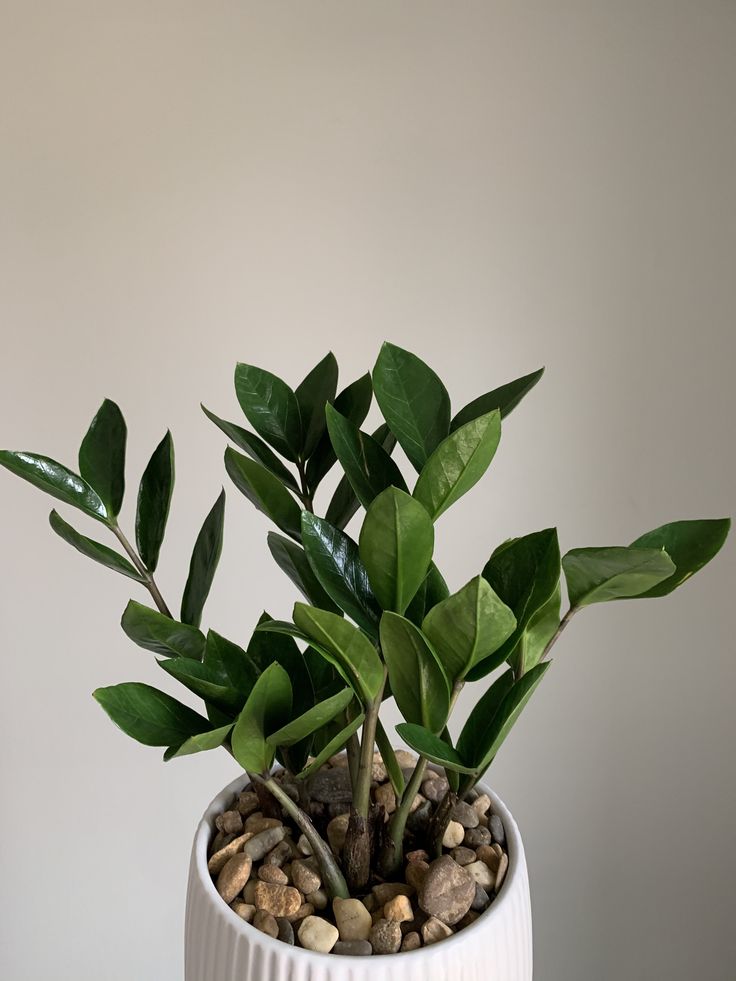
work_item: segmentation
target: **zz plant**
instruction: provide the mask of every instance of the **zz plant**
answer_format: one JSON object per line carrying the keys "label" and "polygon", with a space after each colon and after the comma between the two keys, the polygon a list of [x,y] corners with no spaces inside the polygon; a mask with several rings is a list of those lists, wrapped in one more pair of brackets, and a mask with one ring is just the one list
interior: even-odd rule
{"label": "zz plant", "polygon": [[[122,615],[122,628],[133,642],[156,655],[161,668],[204,701],[203,713],[148,685],[132,682],[99,689],[93,695],[121,730],[144,744],[165,747],[165,760],[224,746],[250,775],[266,809],[276,799],[309,839],[331,896],[345,897],[364,888],[374,872],[387,877],[400,867],[407,818],[429,762],[444,767],[451,787],[432,817],[432,839],[438,849],[456,797],[467,794],[490,766],[516,720],[549,669],[551,649],[575,612],[599,602],[666,596],[706,564],[721,548],[729,529],[729,519],[678,521],[647,532],[626,546],[574,548],[562,557],[554,527],[502,542],[479,573],[452,592],[433,560],[435,529],[441,516],[482,478],[497,452],[503,421],[542,377],[541,369],[474,399],[453,415],[448,393],[440,378],[416,356],[386,342],[372,371],[337,393],[338,366],[329,353],[294,390],[270,371],[238,363],[234,391],[251,430],[202,409],[233,445],[225,450],[225,468],[236,488],[277,527],[266,538],[273,558],[303,596],[287,621],[263,613],[246,648],[200,623],[222,548],[225,495],[220,493],[196,539],[178,615],[166,604],[155,578],[174,485],[174,447],[169,432],[156,447],[138,486],[134,546],[117,523],[124,495],[126,425],[118,406],[105,400],[81,443],[77,472],[36,453],[2,451],[0,464],[103,525],[119,543],[119,550],[84,536],[53,510],[49,518],[53,530],[81,553],[146,587],[154,606],[131,600]],[[353,797],[345,847],[340,864],[308,817],[310,778],[329,757],[346,749]],[[380,720],[380,707],[392,696],[404,720],[396,730],[419,757],[407,780]],[[371,799],[371,773],[375,747],[380,750],[397,798],[397,808],[387,822]],[[489,679],[455,740],[449,719],[463,686]],[[343,473],[321,517],[314,502],[324,479],[338,461]],[[300,788],[297,802],[270,773],[277,759]],[[418,476],[411,487],[390,453],[398,442]],[[371,435],[362,429],[374,395],[385,421]],[[364,512],[357,541],[344,530],[361,507]],[[561,616],[561,578],[565,577],[569,607]]]}

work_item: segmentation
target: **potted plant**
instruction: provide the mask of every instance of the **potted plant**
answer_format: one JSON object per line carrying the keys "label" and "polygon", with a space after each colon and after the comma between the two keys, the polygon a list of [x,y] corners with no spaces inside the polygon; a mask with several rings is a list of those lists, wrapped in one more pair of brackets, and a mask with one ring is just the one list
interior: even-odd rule
{"label": "potted plant", "polygon": [[[119,549],[86,537],[52,510],[51,528],[80,552],[145,587],[153,604],[130,600],[121,619],[128,638],[158,656],[159,666],[205,703],[201,712],[148,685],[132,682],[97,690],[93,695],[120,729],[146,745],[165,747],[164,760],[223,747],[243,771],[210,805],[197,831],[191,862],[187,917],[187,981],[217,981],[238,977],[308,978],[369,977],[371,954],[381,954],[385,978],[484,978],[491,963],[498,981],[528,981],[532,973],[529,899],[522,841],[510,812],[481,780],[549,666],[551,649],[575,612],[602,601],[666,596],[713,558],[729,533],[729,519],[678,521],[645,533],[626,546],[575,548],[562,556],[554,527],[500,542],[479,574],[451,589],[433,560],[435,528],[443,513],[482,479],[498,448],[503,421],[540,379],[541,369],[474,399],[453,415],[443,382],[419,357],[385,343],[373,370],[337,393],[338,367],[329,353],[294,390],[273,373],[238,363],[234,389],[251,430],[204,411],[235,447],[225,450],[225,467],[234,485],[279,529],[268,533],[269,552],[302,595],[288,619],[263,614],[245,647],[200,624],[222,548],[225,494],[221,492],[197,536],[179,611],[168,605],[155,579],[174,483],[174,448],[169,432],[155,449],[138,488],[134,546],[117,523],[124,492],[126,426],[118,406],[106,399],[79,447],[78,473],[35,453],[2,451],[0,464],[97,521],[117,539]],[[413,753],[394,749],[379,714],[390,696],[405,719],[396,729]],[[458,733],[450,720],[460,691],[479,682],[476,704]],[[338,461],[343,472],[322,517],[315,499],[324,478]],[[374,394],[385,421],[371,435],[361,430]],[[397,441],[417,474],[411,488],[391,454]],[[364,508],[356,540],[344,528]],[[561,616],[562,578],[567,586],[568,608]]]}

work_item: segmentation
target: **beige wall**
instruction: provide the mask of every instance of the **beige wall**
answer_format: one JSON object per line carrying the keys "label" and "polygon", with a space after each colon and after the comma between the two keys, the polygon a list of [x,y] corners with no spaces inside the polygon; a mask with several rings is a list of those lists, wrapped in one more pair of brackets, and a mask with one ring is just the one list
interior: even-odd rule
{"label": "beige wall", "polygon": [[[110,395],[128,414],[131,492],[152,446],[170,425],[178,451],[178,485],[160,579],[167,594],[179,597],[195,531],[223,483],[222,440],[198,411],[199,400],[236,417],[230,374],[237,359],[279,369],[292,383],[331,346],[349,380],[370,366],[384,337],[416,350],[443,373],[456,403],[544,363],[547,377],[509,423],[492,473],[439,527],[439,555],[455,588],[477,571],[500,539],[557,523],[564,546],[623,543],[667,519],[730,513],[736,498],[733,440],[736,8],[732,2],[217,2],[5,2],[0,3],[0,298],[2,333],[1,444],[47,452],[69,462],[100,399]],[[539,981],[722,981],[733,976],[734,664],[732,633],[734,550],[732,543],[713,567],[671,600],[603,606],[578,617],[558,648],[557,664],[497,762],[492,782],[519,816],[531,861]],[[50,534],[42,496],[7,476],[0,480],[3,579],[0,602],[3,659],[0,973],[10,981],[44,978],[179,981],[187,852],[198,812],[235,770],[224,753],[162,764],[158,753],[128,741],[105,720],[89,694],[95,686],[136,679],[168,687],[152,658],[127,642],[116,623],[134,586],[83,560]],[[227,541],[208,618],[224,632],[244,638],[263,607],[284,615],[293,595],[265,553],[265,522],[228,485]]]}

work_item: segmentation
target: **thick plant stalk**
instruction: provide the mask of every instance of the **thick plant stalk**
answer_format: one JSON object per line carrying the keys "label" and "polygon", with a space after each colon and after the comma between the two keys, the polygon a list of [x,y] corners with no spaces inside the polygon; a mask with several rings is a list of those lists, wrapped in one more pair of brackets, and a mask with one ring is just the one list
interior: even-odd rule
{"label": "thick plant stalk", "polygon": [[278,801],[307,839],[312,849],[313,855],[319,864],[325,888],[331,898],[350,899],[350,893],[346,881],[330,848],[318,833],[309,817],[286,793],[271,776],[266,779],[259,777],[260,781]]}
{"label": "thick plant stalk", "polygon": [[393,878],[399,871],[403,862],[403,842],[407,821],[413,801],[423,781],[428,761],[426,757],[420,756],[403,794],[399,805],[391,818],[379,861],[379,869],[382,876],[388,879]]}
{"label": "thick plant stalk", "polygon": [[444,835],[450,820],[453,809],[458,800],[458,795],[451,790],[448,790],[443,798],[440,802],[431,822],[429,836],[430,852],[437,857],[441,856],[442,852],[442,843]]}

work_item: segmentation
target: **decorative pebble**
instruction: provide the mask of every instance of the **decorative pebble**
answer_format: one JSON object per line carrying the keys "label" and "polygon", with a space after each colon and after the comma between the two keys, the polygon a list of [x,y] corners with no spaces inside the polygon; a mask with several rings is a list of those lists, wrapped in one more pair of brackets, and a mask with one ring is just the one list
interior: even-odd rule
{"label": "decorative pebble", "polygon": [[310,795],[314,800],[325,804],[338,803],[344,803],[348,805],[352,802],[352,789],[349,772],[346,767],[336,767],[329,769],[323,769],[314,774],[311,780]]}
{"label": "decorative pebble", "polygon": [[294,945],[295,941],[295,936],[293,927],[289,920],[283,917],[277,917],[276,919],[278,930],[277,939],[290,945]]}
{"label": "decorative pebble", "polygon": [[383,806],[387,814],[392,814],[396,809],[396,797],[395,792],[390,783],[386,783],[377,787],[374,792],[374,797],[376,804]]}
{"label": "decorative pebble", "polygon": [[407,863],[405,874],[407,884],[411,886],[418,891],[420,889],[429,868],[429,863],[425,861],[415,861]]}
{"label": "decorative pebble", "polygon": [[408,852],[405,857],[407,862],[428,862],[429,858],[429,855],[427,851],[423,849],[418,849],[413,851]]}
{"label": "decorative pebble", "polygon": [[234,839],[235,836],[231,834],[227,834],[221,830],[218,830],[209,847],[209,855],[211,856],[223,848]]}
{"label": "decorative pebble", "polygon": [[439,919],[431,916],[421,927],[421,936],[425,945],[430,945],[445,939],[453,934],[453,930],[449,926]]}
{"label": "decorative pebble", "polygon": [[246,842],[252,837],[250,834],[245,834],[233,839],[222,848],[212,854],[208,862],[208,870],[213,876],[218,874],[228,861],[231,858],[241,850]]}
{"label": "decorative pebble", "polygon": [[263,831],[274,828],[281,827],[283,822],[278,819],[265,817],[257,813],[247,818],[245,822],[245,830],[251,832],[256,835]]}
{"label": "decorative pebble", "polygon": [[383,908],[383,912],[385,919],[401,923],[413,920],[414,914],[412,906],[409,898],[403,895],[397,895],[386,903]]}
{"label": "decorative pebble", "polygon": [[410,885],[402,882],[389,882],[376,884],[373,888],[372,893],[376,900],[378,906],[382,907],[387,902],[398,895],[410,896],[414,891]]}
{"label": "decorative pebble", "polygon": [[222,829],[225,833],[239,835],[243,830],[243,820],[242,816],[238,810],[228,810],[222,814]]}
{"label": "decorative pebble", "polygon": [[239,899],[236,899],[231,902],[230,906],[236,914],[248,923],[252,922],[254,916],[257,908],[252,904],[246,903]]}
{"label": "decorative pebble", "polygon": [[304,948],[318,952],[326,953],[332,950],[339,937],[338,929],[332,924],[323,918],[312,915],[308,915],[302,922],[297,933],[299,941]]}
{"label": "decorative pebble", "polygon": [[333,912],[341,940],[345,941],[362,940],[368,940],[371,931],[372,921],[371,914],[360,900],[353,898],[346,899],[334,898],[333,903]]}
{"label": "decorative pebble", "polygon": [[468,829],[477,827],[479,823],[479,816],[472,806],[462,801],[458,801],[453,808],[451,814],[451,819],[461,824],[464,828]]}
{"label": "decorative pebble", "polygon": [[491,845],[480,845],[476,852],[477,858],[486,863],[494,874],[497,871],[500,859],[497,851]]}
{"label": "decorative pebble", "polygon": [[338,856],[344,846],[349,819],[349,814],[344,814],[333,818],[329,823],[326,830],[328,841],[333,852]]}
{"label": "decorative pebble", "polygon": [[293,924],[297,924],[305,918],[312,915],[315,911],[314,906],[310,903],[304,901],[295,914],[288,916],[289,921]]}
{"label": "decorative pebble", "polygon": [[229,859],[219,873],[216,882],[216,889],[226,903],[231,903],[243,888],[248,880],[252,866],[252,861],[250,855],[239,853]]}
{"label": "decorative pebble", "polygon": [[301,892],[305,894],[313,892],[319,889],[321,885],[321,878],[316,861],[312,859],[306,860],[296,860],[292,863],[291,870],[293,883]]}
{"label": "decorative pebble", "polygon": [[418,807],[410,813],[407,822],[407,829],[414,835],[420,837],[426,834],[433,812],[433,804],[425,798]]}
{"label": "decorative pebble", "polygon": [[287,830],[281,825],[275,826],[256,834],[245,843],[243,850],[245,854],[249,855],[254,862],[262,860],[268,852],[284,839]]}
{"label": "decorative pebble", "polygon": [[312,847],[305,835],[301,834],[297,842],[297,848],[300,853],[305,856],[312,856]]}
{"label": "decorative pebble", "polygon": [[243,890],[243,898],[246,903],[254,904],[255,896],[255,888],[257,880],[254,878],[247,882]]}
{"label": "decorative pebble", "polygon": [[485,793],[479,795],[472,803],[471,805],[478,815],[485,815],[490,807],[491,803],[490,797]]}
{"label": "decorative pebble", "polygon": [[454,820],[450,820],[445,831],[442,841],[443,847],[451,849],[461,844],[465,837],[466,831],[462,824]]}
{"label": "decorative pebble", "polygon": [[322,910],[326,908],[329,902],[327,893],[323,889],[319,889],[305,895],[305,901],[311,904],[315,910]]}
{"label": "decorative pebble", "polygon": [[259,806],[257,793],[250,791],[239,794],[237,802],[237,809],[242,817],[246,818],[258,810]]}
{"label": "decorative pebble", "polygon": [[372,927],[370,931],[370,941],[374,954],[388,954],[397,953],[400,949],[402,938],[401,926],[399,922],[389,920],[381,918]]}
{"label": "decorative pebble", "polygon": [[260,909],[255,912],[253,922],[253,926],[260,931],[276,939],[279,932],[278,924],[275,918],[270,912]]}
{"label": "decorative pebble", "polygon": [[380,754],[376,752],[373,757],[372,768],[372,772],[371,776],[373,781],[378,783],[382,783],[387,780],[388,776],[387,770]]}
{"label": "decorative pebble", "polygon": [[264,882],[282,885],[288,885],[289,880],[286,874],[278,866],[266,864],[265,863],[259,867],[257,875],[258,879]]}
{"label": "decorative pebble", "polygon": [[478,825],[478,827],[466,830],[464,835],[463,844],[468,847],[476,849],[482,845],[491,843],[491,832],[486,828]]}
{"label": "decorative pebble", "polygon": [[294,887],[267,882],[257,881],[255,889],[255,904],[258,909],[263,909],[277,917],[287,917],[296,913],[302,903],[302,897],[299,891]]}
{"label": "decorative pebble", "polygon": [[454,860],[461,866],[466,866],[476,861],[477,857],[475,851],[464,846],[458,846],[452,850],[451,854]]}
{"label": "decorative pebble", "polygon": [[472,904],[471,905],[471,910],[481,912],[486,909],[490,901],[489,895],[486,891],[480,884],[476,884],[475,896]]}
{"label": "decorative pebble", "polygon": [[421,937],[419,933],[415,931],[412,931],[404,935],[400,949],[402,952],[407,951],[411,951],[417,949],[421,946]]}
{"label": "decorative pebble", "polygon": [[494,888],[497,893],[499,891],[504,880],[508,869],[509,861],[507,854],[504,853],[501,857],[496,875],[495,884]]}
{"label": "decorative pebble", "polygon": [[502,820],[498,814],[492,814],[489,819],[489,829],[492,835],[494,842],[502,846],[505,844],[505,832]]}
{"label": "decorative pebble", "polygon": [[292,848],[288,838],[278,843],[274,848],[269,851],[263,860],[264,864],[277,866],[282,868],[291,856],[292,852]]}
{"label": "decorative pebble", "polygon": [[465,866],[465,871],[472,876],[475,882],[486,889],[494,887],[496,876],[485,862],[479,860]]}
{"label": "decorative pebble", "polygon": [[434,803],[439,803],[444,797],[449,789],[449,784],[445,777],[438,777],[424,781],[421,786],[421,791],[423,796]]}
{"label": "decorative pebble", "polygon": [[432,862],[420,888],[418,900],[420,908],[432,917],[436,917],[451,926],[458,922],[470,908],[475,895],[475,880],[447,854]]}
{"label": "decorative pebble", "polygon": [[341,940],[336,942],[331,953],[348,956],[370,956],[373,952],[370,942],[366,940],[343,941]]}

